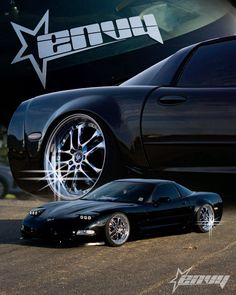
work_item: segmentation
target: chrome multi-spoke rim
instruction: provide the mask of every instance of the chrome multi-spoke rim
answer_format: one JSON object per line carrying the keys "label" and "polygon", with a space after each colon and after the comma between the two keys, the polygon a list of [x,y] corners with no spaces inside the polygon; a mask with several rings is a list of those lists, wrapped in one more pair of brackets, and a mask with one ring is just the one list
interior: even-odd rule
{"label": "chrome multi-spoke rim", "polygon": [[96,184],[102,172],[106,155],[106,148],[104,135],[100,127],[96,121],[87,115],[80,114],[71,116],[66,119],[55,129],[50,138],[45,153],[45,161],[44,165],[46,178],[50,187],[55,194],[63,199],[69,199],[71,200],[79,198],[88,193]]}
{"label": "chrome multi-spoke rim", "polygon": [[199,222],[204,231],[208,231],[212,229],[214,225],[214,213],[213,209],[209,206],[204,206],[200,209]]}
{"label": "chrome multi-spoke rim", "polygon": [[129,222],[126,216],[119,214],[115,214],[110,220],[108,226],[108,230],[110,238],[113,242],[114,244],[119,245],[120,245],[126,242],[129,236],[130,229]]}

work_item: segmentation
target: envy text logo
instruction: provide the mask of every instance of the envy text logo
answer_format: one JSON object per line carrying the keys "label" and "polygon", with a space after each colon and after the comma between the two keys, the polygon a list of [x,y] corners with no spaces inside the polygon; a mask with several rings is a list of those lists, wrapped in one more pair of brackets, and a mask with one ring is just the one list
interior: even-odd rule
{"label": "envy text logo", "polygon": [[[44,88],[46,87],[47,63],[52,60],[58,59],[69,55],[76,54],[80,52],[126,40],[126,39],[138,36],[145,35],[158,42],[163,44],[163,40],[154,16],[153,14],[144,15],[143,17],[137,16],[119,19],[115,21],[107,21],[100,23],[96,23],[55,32],[49,34],[49,9],[33,30],[27,28],[15,23],[11,23],[20,41],[22,46],[12,62],[13,64],[29,59]],[[28,37],[26,38],[27,34],[36,39],[36,44],[37,50],[33,53],[29,51],[29,40],[27,44]],[[105,36],[109,36],[111,41],[104,41]]]}
{"label": "envy text logo", "polygon": [[176,275],[174,279],[169,282],[173,284],[173,288],[172,293],[173,294],[179,286],[190,286],[211,285],[218,285],[223,289],[228,281],[230,277],[230,275],[189,275],[189,273],[192,267],[182,272],[178,267],[178,269]]}

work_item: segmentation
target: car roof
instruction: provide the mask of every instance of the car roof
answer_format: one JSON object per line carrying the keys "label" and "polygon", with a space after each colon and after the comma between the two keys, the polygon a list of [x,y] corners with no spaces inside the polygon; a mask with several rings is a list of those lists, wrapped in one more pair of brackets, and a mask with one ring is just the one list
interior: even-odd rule
{"label": "car roof", "polygon": [[227,36],[215,38],[210,39],[200,42],[200,44],[204,44],[213,43],[222,42],[231,40],[235,40],[236,39],[236,35],[229,35],[231,36]]}
{"label": "car roof", "polygon": [[119,179],[114,181],[119,182],[126,182],[143,183],[152,183],[156,184],[171,183],[176,183],[173,181],[161,179],[148,179],[134,178],[130,178],[128,179]]}
{"label": "car roof", "polygon": [[199,47],[200,46],[208,45],[210,44],[219,43],[227,41],[236,40],[236,35],[228,35],[230,36],[219,37],[213,38],[198,42],[199,43],[195,43],[185,47],[179,50],[180,52],[183,49],[187,48],[192,49],[189,51],[191,51]]}

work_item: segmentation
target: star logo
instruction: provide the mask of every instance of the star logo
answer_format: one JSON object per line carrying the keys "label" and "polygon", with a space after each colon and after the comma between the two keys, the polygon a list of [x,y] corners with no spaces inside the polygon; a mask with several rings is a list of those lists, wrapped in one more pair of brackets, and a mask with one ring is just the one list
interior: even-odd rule
{"label": "star logo", "polygon": [[21,43],[22,47],[13,60],[12,63],[13,64],[29,59],[37,74],[44,88],[46,87],[46,79],[47,65],[47,61],[45,58],[42,62],[42,67],[41,69],[35,57],[33,54],[25,54],[26,51],[28,47],[28,45],[23,34],[25,33],[34,37],[37,36],[38,32],[43,28],[44,28],[44,35],[48,34],[49,26],[49,10],[47,10],[47,11],[34,30],[31,30],[15,23],[11,22],[12,25]]}
{"label": "star logo", "polygon": [[179,282],[182,277],[186,277],[192,268],[191,266],[190,268],[182,272],[178,267],[178,269],[176,275],[174,279],[169,282],[174,284],[172,292],[172,294],[174,293],[180,284],[179,283]]}
{"label": "star logo", "polygon": [[146,35],[147,36],[156,42],[163,44],[163,40],[154,16],[152,14],[141,16],[143,17],[137,16],[110,21],[105,21],[101,23],[97,23],[66,29],[60,31],[49,33],[49,9],[47,11],[34,29],[32,30],[15,23],[11,22],[13,28],[19,39],[21,44],[21,48],[11,63],[15,64],[22,61],[29,60],[37,74],[44,88],[46,88],[47,62],[71,55],[87,51],[93,49],[114,44],[118,42],[124,41],[130,38]]}

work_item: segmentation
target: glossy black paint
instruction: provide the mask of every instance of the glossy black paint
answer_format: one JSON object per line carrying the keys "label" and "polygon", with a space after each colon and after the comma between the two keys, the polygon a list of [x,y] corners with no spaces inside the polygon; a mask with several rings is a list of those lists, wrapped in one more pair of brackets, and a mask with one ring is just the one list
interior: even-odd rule
{"label": "glossy black paint", "polygon": [[[217,43],[236,42],[236,38],[234,36],[204,42],[185,48],[169,58],[157,74],[155,66],[139,75],[139,78],[132,79],[119,86],[81,89],[46,94],[27,101],[20,105],[12,118],[8,131],[9,158],[13,174],[22,188],[33,193],[40,193],[41,183],[22,180],[25,176],[23,170],[42,170],[43,155],[46,143],[53,128],[67,115],[78,112],[90,114],[94,119],[99,118],[111,132],[117,145],[122,164],[123,176],[157,177],[162,173],[202,172],[207,173],[231,173],[236,172],[236,159],[235,155],[236,141],[236,87],[218,87],[196,88],[178,87],[176,81],[195,51],[202,46],[210,46]],[[29,140],[28,136],[34,132],[38,132],[42,134],[41,140]],[[136,85],[138,80],[142,85]]]}
{"label": "glossy black paint", "polygon": [[[212,171],[219,172],[226,167],[232,167],[236,170],[236,159],[234,154],[236,141],[236,129],[235,124],[236,112],[235,87],[221,88],[188,88],[166,87],[160,87],[152,92],[144,108],[142,130],[145,149],[149,162],[154,169],[158,167],[165,167],[166,170],[175,168],[180,171],[189,167],[202,167],[202,172],[207,167],[212,167]],[[177,101],[171,101],[163,102],[161,99],[175,97]]]}
{"label": "glossy black paint", "polygon": [[[187,189],[184,194],[180,191],[186,188],[174,182],[164,180],[122,179],[115,182],[154,183],[154,189],[150,196],[145,202],[127,203],[108,201],[99,201],[85,200],[53,202],[44,204],[40,208],[44,209],[43,213],[38,216],[27,215],[23,221],[21,232],[23,237],[28,238],[46,238],[60,240],[66,239],[75,240],[82,238],[74,234],[79,230],[95,230],[95,238],[104,238],[105,229],[105,225],[109,217],[116,212],[123,213],[128,217],[131,227],[131,235],[135,235],[141,233],[152,233],[161,228],[178,227],[189,227],[194,228],[196,224],[196,213],[201,205],[208,204],[214,209],[215,219],[219,224],[223,211],[223,205],[221,197],[217,193],[203,192],[194,192]],[[179,193],[179,197],[175,199],[169,198],[167,191],[165,196],[154,201],[155,193],[161,185],[170,184],[174,186]],[[80,215],[91,216],[91,220],[81,220]]]}

